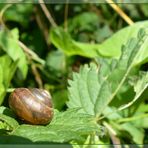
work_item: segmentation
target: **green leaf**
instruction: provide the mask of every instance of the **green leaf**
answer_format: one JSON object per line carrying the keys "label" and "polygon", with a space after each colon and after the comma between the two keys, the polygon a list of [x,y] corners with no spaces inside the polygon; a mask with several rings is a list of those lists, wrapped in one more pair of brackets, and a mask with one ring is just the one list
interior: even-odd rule
{"label": "green leaf", "polygon": [[66,62],[64,53],[58,50],[59,51],[51,51],[48,55],[46,59],[46,63],[49,69],[54,70],[58,72],[64,72],[66,66]]}
{"label": "green leaf", "polygon": [[72,31],[76,30],[77,27],[79,31],[83,31],[85,30],[89,31],[93,31],[93,30],[95,26],[98,27],[97,25],[98,25],[99,22],[100,24],[98,16],[97,17],[96,13],[92,12],[82,12],[84,13],[79,13],[81,14],[77,15],[71,19],[68,19],[68,28],[69,32],[73,32]]}
{"label": "green leaf", "polygon": [[11,60],[9,56],[5,55],[0,57],[0,63],[2,64],[0,64],[2,68],[3,72],[2,76],[3,74],[3,83],[6,88],[9,86],[10,81],[12,78],[16,70],[16,68],[18,64],[18,60],[17,60],[14,62]]}
{"label": "green leaf", "polygon": [[142,4],[141,3],[140,7],[145,16],[148,17],[148,13],[147,8],[148,10],[148,5]]}
{"label": "green leaf", "polygon": [[12,130],[16,129],[19,125],[17,121],[13,118],[3,114],[0,114],[0,120],[6,123],[10,128]]}
{"label": "green leaf", "polygon": [[20,136],[25,138],[29,139],[34,142],[40,141],[55,142],[60,142],[58,143],[67,142],[73,140],[83,141],[83,135],[91,134],[91,133],[95,132],[99,132],[99,127],[96,123],[93,117],[89,115],[79,113],[78,109],[70,109],[72,110],[68,110],[62,113],[58,112],[55,112],[54,118],[50,124],[46,126],[39,126],[27,125],[23,125],[19,126],[16,130],[13,131],[12,135]]}
{"label": "green leaf", "polygon": [[137,101],[143,92],[147,89],[148,85],[148,72],[143,72],[142,74],[142,71],[136,81],[133,82],[134,90],[136,94],[132,101],[120,107],[119,110],[122,110],[129,107],[130,106],[136,101]]}
{"label": "green leaf", "polygon": [[93,49],[95,49],[95,45],[79,43],[73,40],[68,33],[64,32],[65,31],[61,28],[54,28],[56,29],[52,29],[50,33],[50,39],[53,44],[59,49],[63,50],[66,55],[70,56],[75,55],[79,55],[87,57],[93,57],[98,56],[98,54],[96,50]]}
{"label": "green leaf", "polygon": [[[136,37],[137,33],[138,32],[140,28],[147,28],[148,26],[148,21],[143,21],[145,22],[138,22],[131,26],[124,28],[120,30],[112,36],[103,42],[104,43],[98,44],[83,43],[76,41],[74,41],[67,32],[63,32],[65,31],[61,28],[55,28],[51,30],[50,35],[50,39],[51,41],[57,48],[62,50],[66,54],[69,56],[76,55],[78,55],[90,58],[99,57],[99,56],[112,57],[119,58],[121,54],[121,45],[126,43],[132,37]],[[145,43],[143,48],[139,54],[139,55],[135,61],[135,65],[147,62],[148,60],[148,45]]]}
{"label": "green leaf", "polygon": [[[20,23],[20,25],[24,26],[22,27],[27,27],[29,20],[28,22],[29,17],[30,17],[33,10],[33,4],[31,3],[29,3],[24,5],[22,4],[14,4],[5,11],[4,16],[5,20],[8,21],[12,21]],[[28,19],[26,19],[27,17]]]}
{"label": "green leaf", "polygon": [[[121,113],[118,113],[117,110],[113,109],[115,108],[108,107],[104,110],[103,114],[107,117],[105,118],[108,118],[115,130],[117,130],[122,136],[123,138],[123,131],[127,131],[132,137],[132,139],[135,143],[139,144],[143,144],[144,134],[144,129],[143,131],[142,127],[138,127],[133,123],[129,121],[128,123],[128,121],[125,123],[120,122],[122,123],[120,123],[117,121],[124,120],[124,118]],[[117,126],[114,126],[115,125]]]}
{"label": "green leaf", "polygon": [[123,124],[121,124],[120,127],[124,130],[129,132],[133,138],[133,141],[138,144],[143,144],[144,134],[144,130],[142,128],[138,128],[133,125],[134,124],[125,123]]}
{"label": "green leaf", "polygon": [[17,31],[12,30],[12,33],[9,32],[5,30],[1,30],[0,33],[0,45],[1,49],[5,51],[11,58],[13,61],[17,61],[18,59],[18,66],[22,74],[23,78],[25,78],[27,74],[28,68],[27,64],[26,57],[23,51],[20,47],[18,43],[18,38],[17,40],[18,36]]}
{"label": "green leaf", "polygon": [[135,109],[137,109],[134,114],[135,115],[125,118],[119,119],[118,122],[129,122],[135,125],[136,127],[141,128],[148,128],[148,123],[147,125],[148,121],[148,112],[147,114],[148,110],[148,105],[143,102],[141,103],[140,103],[139,107]]}
{"label": "green leaf", "polygon": [[[148,21],[144,21],[142,22],[138,22],[133,24],[135,25],[129,26],[127,27],[122,29],[116,33],[111,37],[105,41],[101,44],[99,50],[100,54],[101,54],[108,57],[108,56],[111,57],[118,57],[120,56],[122,51],[121,50],[121,46],[126,43],[128,42],[131,37],[136,37],[137,33],[138,33],[140,28],[147,28],[148,26]],[[135,62],[135,64],[139,64],[145,61],[145,62],[148,61],[148,46],[145,42],[145,47],[142,48],[140,53]]]}
{"label": "green leaf", "polygon": [[[148,41],[148,35],[147,37],[144,33],[144,36],[140,36],[140,38],[138,38],[139,36],[128,41],[126,45],[122,47],[122,54],[117,62],[113,60],[110,64],[108,62],[108,64],[110,71],[106,75],[105,72],[107,65],[104,60],[100,60],[100,65],[99,71],[97,67],[98,66],[93,65],[87,66],[89,65],[85,65],[85,66],[81,68],[79,73],[74,73],[73,76],[73,80],[69,80],[69,85],[70,85],[68,89],[69,91],[69,101],[67,104],[69,108],[73,108],[78,107],[82,108],[82,111],[91,115],[95,115],[98,116],[102,113],[104,109],[115,97],[127,78],[134,64],[134,62],[137,58],[137,57],[143,48],[143,45],[147,43]],[[142,89],[140,86],[140,90]]]}
{"label": "green leaf", "polygon": [[65,105],[65,104],[68,99],[67,90],[66,89],[62,89],[59,91],[54,92],[52,96],[53,100],[54,108],[60,110],[62,110]]}
{"label": "green leaf", "polygon": [[16,117],[15,113],[10,109],[6,107],[2,106],[0,106],[0,114],[3,114],[11,117],[14,118]]}
{"label": "green leaf", "polygon": [[12,61],[8,55],[3,55],[5,56],[1,56],[0,59],[0,87],[1,85],[0,90],[0,105],[2,104],[4,97],[6,93],[6,89],[9,87],[10,83],[11,80],[16,70],[18,64],[18,60],[17,60],[14,62]]}

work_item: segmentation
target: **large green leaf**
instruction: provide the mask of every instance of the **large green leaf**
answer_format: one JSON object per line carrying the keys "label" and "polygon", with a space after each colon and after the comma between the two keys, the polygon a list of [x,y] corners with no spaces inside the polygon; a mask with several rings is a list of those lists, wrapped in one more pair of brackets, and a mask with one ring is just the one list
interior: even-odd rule
{"label": "large green leaf", "polygon": [[40,126],[26,125],[22,125],[12,132],[12,135],[21,136],[21,137],[29,139],[34,142],[41,141],[54,142],[58,142],[62,143],[63,142],[67,142],[73,140],[84,141],[83,136],[95,132],[99,132],[99,127],[96,123],[93,117],[89,115],[79,113],[79,110],[77,109],[70,109],[72,110],[68,110],[62,113],[58,112],[55,112],[54,118],[50,124],[46,126]]}
{"label": "large green leaf", "polygon": [[23,78],[25,78],[27,74],[28,69],[26,57],[23,51],[20,47],[18,43],[18,31],[14,30],[13,29],[11,33],[3,29],[3,30],[0,31],[0,45],[1,49],[5,51],[12,59],[13,61],[17,61],[18,59],[18,66],[22,74]]}
{"label": "large green leaf", "polygon": [[[69,55],[70,56],[74,55],[78,55],[91,58],[98,57],[101,55],[107,57],[112,57],[119,58],[121,54],[121,45],[126,43],[131,37],[136,37],[138,30],[143,27],[148,27],[148,21],[143,21],[145,22],[138,22],[131,26],[124,28],[121,30],[120,30],[112,36],[103,42],[104,43],[98,44],[84,43],[78,42],[72,39],[68,33],[66,32],[61,28],[56,28],[51,30],[50,35],[50,39],[53,44],[59,49],[63,50],[65,54]],[[148,61],[148,46],[146,43],[141,50],[141,51],[135,62],[135,64],[140,64],[140,63]]]}
{"label": "large green leaf", "polygon": [[143,48],[143,47],[148,41],[148,37],[144,32],[143,28],[138,34],[137,38],[132,38],[132,39],[128,41],[126,45],[122,47],[122,53],[119,59],[120,60],[114,61],[113,59],[112,63],[108,64],[108,68],[111,71],[106,74],[105,72],[107,65],[102,59],[100,62],[100,68],[98,68],[94,65],[90,65],[90,67],[87,65],[81,68],[79,73],[74,73],[73,76],[73,80],[70,80],[69,83],[70,87],[68,88],[69,90],[69,101],[67,104],[70,108],[81,107],[84,113],[85,112],[92,115],[96,115],[98,116],[102,113],[104,109],[115,97],[127,78],[139,54]]}
{"label": "large green leaf", "polygon": [[[106,56],[119,57],[121,53],[121,46],[126,43],[127,43],[128,40],[133,37],[137,37],[136,36],[140,28],[147,28],[148,26],[148,21],[144,21],[142,22],[138,22],[134,24],[131,26],[129,26],[120,30],[111,37],[102,43],[100,46],[99,52],[103,55]],[[148,58],[148,47],[146,43],[144,50],[143,48],[141,51],[140,56],[138,56],[136,63],[138,63]]]}

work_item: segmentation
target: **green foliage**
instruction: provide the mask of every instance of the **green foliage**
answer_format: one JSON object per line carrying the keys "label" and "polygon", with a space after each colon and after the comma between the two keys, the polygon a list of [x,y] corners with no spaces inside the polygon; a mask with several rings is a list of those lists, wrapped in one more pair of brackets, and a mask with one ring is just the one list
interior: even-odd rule
{"label": "green foliage", "polygon": [[[125,118],[124,116],[124,112],[122,115],[122,113],[118,113],[116,109],[112,107],[113,108],[109,107],[105,107],[107,108],[103,111],[103,116],[104,114],[109,121],[109,123],[114,130],[118,133],[118,136],[129,138],[129,139],[133,141],[131,143],[135,142],[137,144],[143,144],[144,135],[144,131],[142,127],[140,125],[139,127],[133,123],[136,122],[137,122],[137,118],[134,119],[132,123],[130,120],[132,117]],[[130,136],[128,137],[127,137],[126,133],[127,131]],[[144,117],[143,119],[145,119]],[[127,119],[129,120],[126,120]]]}
{"label": "green foliage", "polygon": [[9,7],[8,9],[4,14],[5,20],[8,21],[12,21],[17,22],[21,25],[25,27],[27,27],[28,23],[28,20],[25,18],[29,18],[32,12],[33,8],[33,4],[31,3],[23,5],[19,4],[15,4]]}
{"label": "green foliage", "polygon": [[92,31],[95,29],[92,27],[98,26],[99,20],[98,16],[94,13],[92,12],[85,12],[83,13],[79,15],[78,15],[72,19],[70,20],[69,20],[68,24],[69,22],[68,27],[69,31],[71,32],[76,28],[78,28],[79,31],[87,30],[88,31]]}
{"label": "green foliage", "polygon": [[18,63],[18,61],[12,62],[12,61],[9,56],[5,55],[3,56],[1,56],[0,59],[0,105],[1,105],[4,99],[5,93],[6,95],[6,90],[8,89],[10,82],[10,81],[12,78],[16,70]]}
{"label": "green foliage", "polygon": [[1,106],[0,109],[0,129],[9,130],[11,131],[17,128],[19,124],[18,123],[14,118],[14,116],[12,112],[8,109],[5,107]]}
{"label": "green foliage", "polygon": [[68,31],[72,36],[75,39],[84,42],[88,42],[92,40],[93,40],[100,43],[101,42],[108,37],[112,35],[113,32],[112,31],[102,18],[95,13],[93,12],[84,12],[78,15],[77,15],[71,19],[68,20]]}
{"label": "green foliage", "polygon": [[79,55],[87,57],[96,57],[94,56],[98,55],[95,49],[96,46],[94,45],[87,44],[79,43],[73,40],[68,33],[64,32],[65,31],[61,28],[55,28],[57,29],[53,29],[50,34],[50,39],[55,46],[59,49],[63,50],[65,54],[69,55],[70,56],[75,55]]}
{"label": "green foliage", "polygon": [[11,58],[13,61],[17,61],[18,59],[18,66],[22,74],[23,79],[24,78],[26,77],[28,68],[27,63],[26,57],[23,51],[20,47],[18,43],[18,30],[16,29],[12,30],[11,33],[6,30],[5,31],[4,29],[0,31],[0,45],[1,49],[7,53]]}
{"label": "green foliage", "polygon": [[[119,57],[121,54],[121,45],[126,43],[131,37],[136,37],[137,31],[138,33],[139,28],[146,27],[148,27],[148,21],[136,23],[133,25],[125,28],[116,33],[111,37],[102,43],[100,44],[93,44],[83,43],[73,40],[67,32],[63,32],[65,31],[61,29],[63,28],[53,28],[50,34],[50,39],[55,46],[59,49],[63,50],[63,52],[69,56],[76,55],[78,55],[91,58],[99,57],[100,55],[106,57],[114,57],[119,58]],[[148,59],[147,60],[148,52],[148,48],[146,42],[143,46],[143,48],[139,54],[136,61],[135,60],[135,64],[138,64],[146,62]],[[124,35],[124,39],[123,37]]]}
{"label": "green foliage", "polygon": [[140,99],[139,98],[146,89],[147,89],[148,85],[148,72],[142,72],[144,73],[140,73],[138,78],[136,78],[136,83],[134,79],[134,81],[132,85],[133,85],[135,93],[136,93],[135,96],[131,102],[127,103],[127,104],[120,107],[119,110],[122,110],[130,106],[136,101],[138,100],[136,99]]}
{"label": "green foliage", "polygon": [[[143,48],[144,44],[146,44],[148,39],[146,34],[142,28],[138,33],[137,38],[132,39],[122,47],[122,53],[119,60],[113,60],[110,64],[105,62],[105,60],[100,60],[100,66],[98,67],[94,64],[90,64],[90,66],[86,65],[80,69],[79,73],[73,73],[73,80],[69,80],[69,88],[68,86],[69,94],[69,101],[67,104],[69,108],[74,108],[79,107],[83,113],[85,113],[99,117],[103,113],[109,119],[113,120],[122,119],[122,115],[116,113],[116,115],[112,115],[110,119],[108,108],[109,103],[113,100],[120,91],[125,82],[127,81],[130,73],[134,65],[134,63],[137,58],[139,53]],[[136,101],[140,98],[141,94],[145,91],[148,85],[148,72],[145,72],[140,75],[134,83],[135,96],[132,101],[120,107],[118,111],[123,109],[128,108]],[[142,127],[138,128],[131,123],[124,123],[120,124],[120,128],[114,128],[118,131],[124,130],[130,133],[132,137],[134,142],[138,143],[142,143],[144,137],[144,133]]]}
{"label": "green foliage", "polygon": [[3,114],[0,114],[0,120],[1,120],[6,123],[10,126],[11,130],[13,129],[13,130],[18,127],[18,123],[15,119],[14,121],[14,118],[12,118]]}
{"label": "green foliage", "polygon": [[[134,61],[136,60],[139,52],[143,49],[143,45],[147,43],[147,37],[145,40],[145,34],[143,34],[135,38],[131,39],[122,49],[122,52],[121,56],[118,61],[112,61],[108,68],[111,70],[107,73],[104,73],[105,65],[103,61],[100,63],[100,67],[98,67],[94,65],[90,65],[90,67],[87,65],[81,68],[79,74],[75,73],[73,75],[73,81],[69,81],[69,85],[70,85],[69,89],[70,95],[69,93],[70,99],[68,103],[67,103],[70,108],[79,107],[81,107],[83,110],[85,112],[92,115],[100,115],[104,109],[114,98],[115,97],[127,78],[133,66]],[[143,83],[147,85],[147,81],[144,80],[148,77],[142,79],[142,85]],[[141,88],[136,91],[141,91],[143,92],[143,86],[137,85]],[[143,33],[143,29],[139,31]],[[139,94],[134,97],[139,97]]]}
{"label": "green foliage", "polygon": [[54,107],[55,109],[62,110],[65,105],[66,101],[68,100],[68,96],[67,91],[65,88],[63,91],[62,89],[59,93],[59,91],[55,92],[53,96],[51,97],[53,97],[53,101]]}
{"label": "green foliage", "polygon": [[49,53],[46,59],[46,64],[49,70],[53,72],[54,74],[54,71],[56,76],[56,74],[59,75],[57,74],[61,75],[60,74],[65,72],[66,68],[66,59],[64,53],[59,50],[58,51],[54,51]]}
{"label": "green foliage", "polygon": [[80,142],[84,141],[84,135],[90,134],[94,132],[99,132],[99,127],[96,123],[93,117],[92,117],[88,115],[82,114],[78,112],[78,109],[70,109],[72,110],[68,110],[62,113],[55,111],[54,119],[52,121],[49,125],[45,126],[40,126],[26,125],[22,125],[12,132],[11,135],[20,136],[29,139],[34,142],[40,141],[53,142],[59,142],[57,143],[67,142],[72,140],[76,140]]}
{"label": "green foliage", "polygon": [[[127,22],[108,5],[96,4],[84,4],[65,5],[57,4],[51,5],[45,4],[48,10],[45,13],[40,5],[35,5],[28,0],[19,4],[13,3],[12,4],[4,3],[0,3],[0,99],[0,144],[38,144],[61,143],[71,144],[73,147],[78,148],[94,147],[98,147],[99,143],[104,145],[101,147],[107,147],[103,144],[135,144],[147,144],[148,120],[148,107],[147,103],[148,99],[148,73],[147,69],[148,55],[148,21],[140,21],[146,20],[147,14],[147,5],[138,4],[138,5],[119,4],[120,8],[136,23],[127,27]],[[35,88],[40,88],[45,89],[51,93],[54,110],[54,116],[52,121],[47,125],[34,125],[26,124],[23,120],[19,119],[9,107],[8,99],[11,91],[18,87]],[[56,28],[51,22],[52,17],[58,26]]]}
{"label": "green foliage", "polygon": [[[148,22],[146,21],[142,21],[144,22],[138,22],[134,24],[133,25],[122,29],[113,35],[113,36],[102,43],[99,51],[102,55],[107,56],[115,57],[119,57],[121,53],[121,46],[129,41],[130,38],[135,37],[136,37],[137,34],[139,30],[139,28],[147,28],[148,26]],[[148,61],[147,56],[148,58],[148,47],[146,43],[142,46],[144,46],[141,50],[138,56],[137,55],[137,60],[135,60],[135,64],[146,63]]]}

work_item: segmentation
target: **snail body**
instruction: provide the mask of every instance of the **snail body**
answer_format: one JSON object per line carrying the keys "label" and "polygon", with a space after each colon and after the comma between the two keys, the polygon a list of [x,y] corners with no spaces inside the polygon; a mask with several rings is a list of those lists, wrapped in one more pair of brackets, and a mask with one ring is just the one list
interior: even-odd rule
{"label": "snail body", "polygon": [[50,94],[46,91],[41,89],[33,88],[34,89],[21,88],[17,88],[12,93],[9,98],[9,105],[11,109],[15,112],[17,116],[28,123],[33,124],[45,124],[49,123],[52,119],[53,115],[53,111],[51,98]]}

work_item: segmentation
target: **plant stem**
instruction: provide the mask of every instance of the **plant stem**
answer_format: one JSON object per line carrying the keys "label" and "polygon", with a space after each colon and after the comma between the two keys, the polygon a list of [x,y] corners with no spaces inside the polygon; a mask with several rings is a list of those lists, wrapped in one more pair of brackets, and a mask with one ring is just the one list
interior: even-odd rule
{"label": "plant stem", "polygon": [[39,0],[39,3],[45,15],[50,23],[51,23],[52,27],[57,27],[57,25],[52,17],[52,16],[48,10],[43,0]]}
{"label": "plant stem", "polygon": [[6,10],[14,4],[8,4],[3,7],[3,8],[0,12],[0,22],[4,27],[5,25],[5,24],[3,20],[3,16]]}
{"label": "plant stem", "polygon": [[64,28],[66,32],[68,29],[68,25],[67,21],[68,15],[68,11],[69,7],[68,2],[70,0],[67,0],[65,5],[64,18]]}
{"label": "plant stem", "polygon": [[37,66],[34,64],[32,64],[31,67],[33,73],[35,77],[35,79],[37,83],[39,88],[43,88],[43,83],[40,75],[37,69]]}
{"label": "plant stem", "polygon": [[134,24],[134,23],[130,17],[125,14],[125,12],[122,12],[124,11],[111,0],[106,0],[106,1],[118,14],[130,25]]}
{"label": "plant stem", "polygon": [[19,40],[19,44],[22,49],[31,56],[32,59],[43,65],[45,64],[45,61],[42,59],[35,53],[30,49],[23,43],[20,41]]}
{"label": "plant stem", "polygon": [[139,116],[131,117],[120,119],[116,122],[118,123],[129,122],[133,121],[144,118],[148,117],[148,113],[140,115]]}

